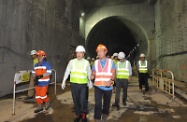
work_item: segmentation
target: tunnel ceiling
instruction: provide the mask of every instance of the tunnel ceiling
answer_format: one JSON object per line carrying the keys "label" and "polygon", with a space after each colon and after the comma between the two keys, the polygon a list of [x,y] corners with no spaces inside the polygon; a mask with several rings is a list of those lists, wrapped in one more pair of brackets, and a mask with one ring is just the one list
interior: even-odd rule
{"label": "tunnel ceiling", "polygon": [[119,52],[121,51],[125,52],[126,55],[128,55],[133,48],[137,45],[135,40],[131,32],[127,26],[115,17],[112,17],[105,19],[95,25],[89,34],[87,40],[87,47],[89,54],[93,57],[97,56],[96,55],[95,48],[96,50],[97,45],[101,43],[106,45],[109,51],[108,54],[111,55],[115,52]]}
{"label": "tunnel ceiling", "polygon": [[92,8],[105,6],[110,5],[118,5],[121,4],[119,5],[124,4],[138,4],[143,3],[148,0],[79,0],[79,1],[82,5],[85,10],[91,9]]}

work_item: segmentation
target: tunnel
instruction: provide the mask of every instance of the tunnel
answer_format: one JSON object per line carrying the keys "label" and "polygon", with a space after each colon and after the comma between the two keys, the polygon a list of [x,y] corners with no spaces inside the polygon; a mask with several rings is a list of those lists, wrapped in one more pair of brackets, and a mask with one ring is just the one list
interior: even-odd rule
{"label": "tunnel", "polygon": [[[95,50],[98,44],[103,44],[107,46],[108,50],[108,55],[112,56],[116,51],[117,53],[121,52],[121,51],[125,53],[126,57],[127,58],[132,62],[136,60],[137,59],[139,54],[142,52],[146,53],[147,51],[147,43],[146,41],[142,42],[142,40],[146,40],[145,37],[145,36],[141,30],[141,29],[136,26],[131,22],[130,22],[125,19],[120,18],[120,17],[115,16],[113,17],[109,17],[104,19],[100,21],[93,27],[88,35],[86,42],[87,49],[90,56],[92,57],[96,57],[96,55],[97,55]],[[144,50],[140,52],[140,49]]]}

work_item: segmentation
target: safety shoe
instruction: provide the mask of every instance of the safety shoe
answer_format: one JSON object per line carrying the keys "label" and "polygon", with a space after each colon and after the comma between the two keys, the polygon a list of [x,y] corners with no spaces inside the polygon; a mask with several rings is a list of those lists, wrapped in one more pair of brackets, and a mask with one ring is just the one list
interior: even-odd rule
{"label": "safety shoe", "polygon": [[86,114],[81,114],[82,122],[87,122]]}
{"label": "safety shoe", "polygon": [[123,101],[123,105],[126,106],[126,101]]}
{"label": "safety shoe", "polygon": [[103,122],[99,119],[95,119],[95,122]]}
{"label": "safety shoe", "polygon": [[42,111],[43,111],[43,107],[42,104],[39,104],[38,107],[34,112],[34,113],[38,113]]}
{"label": "safety shoe", "polygon": [[49,101],[45,103],[45,110],[48,110],[50,107],[50,102]]}
{"label": "safety shoe", "polygon": [[112,104],[112,107],[116,107],[118,111],[119,109],[120,108],[118,102],[117,104],[116,102]]}
{"label": "safety shoe", "polygon": [[33,96],[27,96],[27,97],[23,99],[25,100],[30,100],[34,98]]}
{"label": "safety shoe", "polygon": [[106,114],[102,114],[102,122],[107,122],[107,119],[108,115]]}
{"label": "safety shoe", "polygon": [[117,103],[115,101],[112,105],[112,107],[116,107]]}
{"label": "safety shoe", "polygon": [[74,120],[74,122],[79,122],[81,118],[80,114],[79,116],[77,116]]}

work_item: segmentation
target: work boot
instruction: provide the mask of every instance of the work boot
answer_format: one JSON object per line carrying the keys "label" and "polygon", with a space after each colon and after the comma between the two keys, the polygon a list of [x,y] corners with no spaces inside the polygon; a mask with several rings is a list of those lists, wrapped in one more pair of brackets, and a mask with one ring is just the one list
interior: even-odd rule
{"label": "work boot", "polygon": [[126,106],[126,101],[123,101],[123,105]]}
{"label": "work boot", "polygon": [[112,107],[116,107],[117,103],[115,101],[112,105]]}
{"label": "work boot", "polygon": [[74,120],[74,122],[79,122],[81,118],[80,114],[79,116],[77,116]]}
{"label": "work boot", "polygon": [[82,120],[82,122],[87,122],[86,114],[81,114]]}
{"label": "work boot", "polygon": [[103,122],[99,119],[95,119],[95,122]]}
{"label": "work boot", "polygon": [[116,107],[118,111],[119,109],[120,108],[118,102],[117,104],[116,102],[112,104],[112,107]]}
{"label": "work boot", "polygon": [[107,119],[108,115],[107,114],[103,114],[102,117],[102,122],[107,122]]}
{"label": "work boot", "polygon": [[45,102],[45,110],[48,110],[50,107],[50,102],[48,101],[49,102]]}
{"label": "work boot", "polygon": [[27,97],[23,99],[25,100],[30,100],[34,98],[33,96],[27,96]]}
{"label": "work boot", "polygon": [[43,105],[41,104],[39,104],[38,107],[34,112],[34,113],[38,113],[42,111],[43,111]]}

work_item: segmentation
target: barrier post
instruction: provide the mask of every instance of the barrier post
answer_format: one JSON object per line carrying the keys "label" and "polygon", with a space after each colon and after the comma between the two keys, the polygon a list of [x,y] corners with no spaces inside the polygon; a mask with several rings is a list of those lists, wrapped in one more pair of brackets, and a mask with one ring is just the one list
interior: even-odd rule
{"label": "barrier post", "polygon": [[[16,93],[27,91],[35,88],[36,87],[29,88],[18,90],[16,92],[16,86],[17,82],[16,84],[16,78],[18,74],[19,73],[15,73],[14,80],[13,93],[13,102],[12,115],[15,115],[15,107],[16,97]],[[51,84],[55,84],[55,92],[54,90],[56,96],[56,71],[54,69],[50,69],[54,72],[55,76],[55,81],[50,83]],[[31,72],[31,70],[27,70],[30,72]],[[18,82],[18,84],[19,84],[19,83]]]}
{"label": "barrier post", "polygon": [[[153,75],[152,73],[154,84],[156,86],[157,90],[158,88],[163,91],[167,93],[172,96],[173,100],[175,96],[174,91],[174,76],[172,72],[167,70],[161,70],[153,69],[152,71]],[[165,78],[163,78],[163,73],[166,72],[171,74],[171,79]],[[155,76],[155,72],[157,72],[161,75],[159,76],[160,75]],[[162,79],[162,81],[160,80],[158,79]],[[161,83],[159,82],[163,82],[163,84]],[[171,90],[172,88],[172,92],[171,94]],[[164,87],[165,84],[165,89]],[[161,85],[163,86],[160,86]]]}

